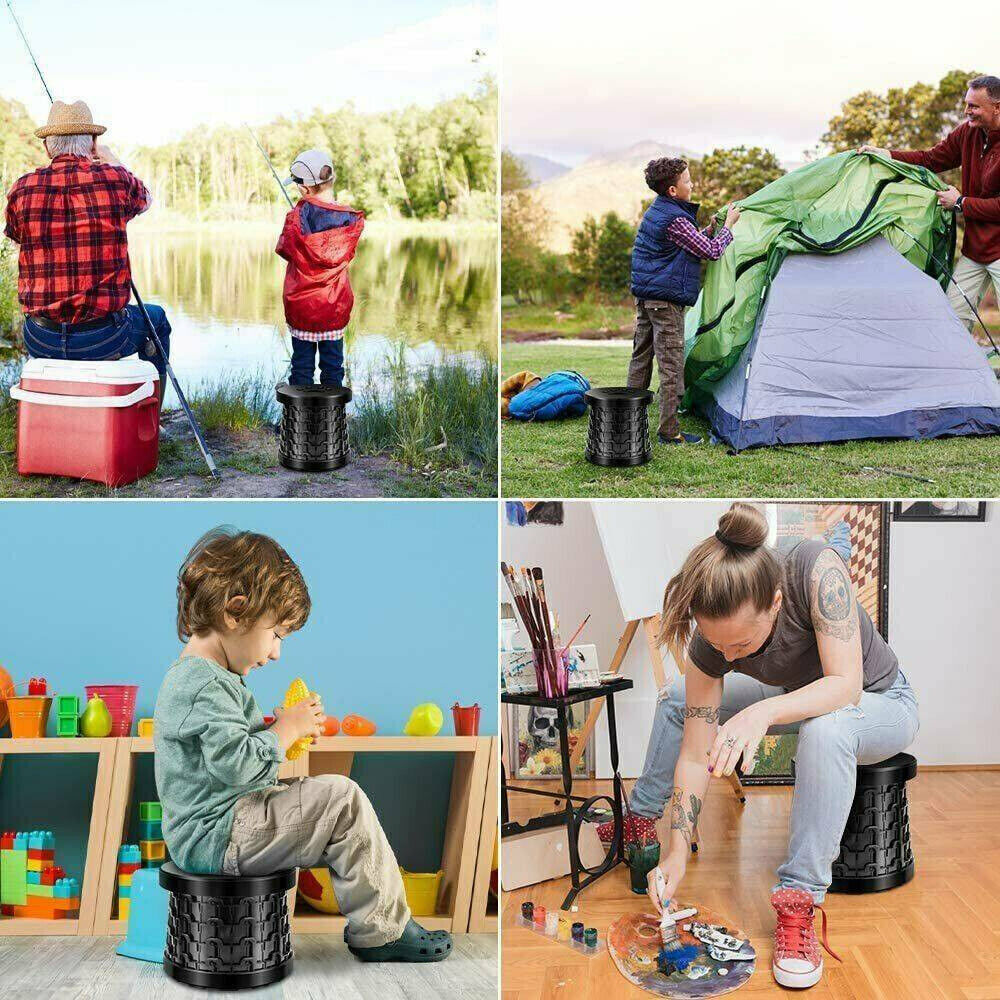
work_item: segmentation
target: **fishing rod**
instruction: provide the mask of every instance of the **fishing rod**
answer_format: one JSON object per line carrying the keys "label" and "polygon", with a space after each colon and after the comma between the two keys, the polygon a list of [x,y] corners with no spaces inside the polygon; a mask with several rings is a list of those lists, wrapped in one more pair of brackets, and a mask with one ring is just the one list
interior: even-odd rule
{"label": "fishing rod", "polygon": [[[243,123],[266,162],[290,208],[294,210],[295,206],[285,186],[275,168],[269,155],[248,123]],[[345,340],[344,369],[344,383],[349,387],[351,383],[349,362],[346,353],[346,338]],[[286,371],[286,378],[290,375],[291,368],[291,360]]]}
{"label": "fishing rod", "polygon": [[250,124],[244,123],[247,130],[253,139],[257,147],[265,159],[290,208],[294,208],[294,205],[271,160],[268,154],[249,125]]}
{"label": "fishing rod", "polygon": [[[166,372],[180,404],[190,425],[199,448],[213,478],[219,478],[219,473],[215,462],[208,448],[194,415],[171,366],[167,355],[140,295],[134,280],[130,278],[130,289],[138,305],[149,334],[165,366]],[[54,99],[25,34],[9,0],[5,0],[7,8],[32,61],[44,89],[51,103]]]}

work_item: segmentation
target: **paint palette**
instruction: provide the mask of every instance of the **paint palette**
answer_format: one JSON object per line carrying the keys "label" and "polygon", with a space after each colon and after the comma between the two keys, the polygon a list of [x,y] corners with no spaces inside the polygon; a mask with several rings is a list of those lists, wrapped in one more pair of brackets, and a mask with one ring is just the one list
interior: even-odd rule
{"label": "paint palette", "polygon": [[[738,989],[748,981],[755,969],[756,955],[747,934],[713,912],[698,907],[696,915],[683,919],[676,925],[677,939],[672,946],[682,959],[683,969],[674,968],[668,974],[660,970],[659,955],[662,947],[659,918],[656,914],[629,913],[622,916],[609,927],[607,937],[608,949],[615,964],[623,976],[638,987],[659,996],[679,1000],[720,996]],[[679,902],[677,909],[687,909],[692,904]]]}

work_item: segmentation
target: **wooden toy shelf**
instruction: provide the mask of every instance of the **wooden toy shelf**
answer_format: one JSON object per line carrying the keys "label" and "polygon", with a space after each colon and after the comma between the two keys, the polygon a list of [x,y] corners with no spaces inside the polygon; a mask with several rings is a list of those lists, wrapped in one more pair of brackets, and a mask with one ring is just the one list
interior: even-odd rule
{"label": "wooden toy shelf", "polygon": [[[427,928],[458,932],[489,930],[476,915],[484,912],[488,886],[492,841],[483,859],[487,816],[492,810],[491,828],[496,829],[496,746],[492,737],[443,737],[420,738],[400,736],[346,737],[321,737],[296,761],[283,763],[278,776],[285,779],[323,774],[349,774],[355,753],[451,753],[455,758],[441,866],[445,873],[439,900],[444,912],[419,919]],[[125,935],[127,922],[117,918],[116,879],[118,852],[127,832],[137,755],[154,752],[152,738],[94,738],[0,739],[0,770],[4,753],[98,753],[98,765],[84,873],[81,882],[81,904],[79,920],[43,920],[4,917],[0,922],[0,934]],[[341,916],[322,914],[298,900],[294,889],[289,892],[292,931],[303,933],[342,933],[346,920]],[[484,864],[486,883],[481,882]]]}

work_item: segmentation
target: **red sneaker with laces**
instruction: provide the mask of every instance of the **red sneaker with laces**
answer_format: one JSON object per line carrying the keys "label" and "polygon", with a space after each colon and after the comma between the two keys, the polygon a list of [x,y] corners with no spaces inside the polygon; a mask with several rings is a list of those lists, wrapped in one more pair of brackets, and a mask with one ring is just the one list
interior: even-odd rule
{"label": "red sneaker with laces", "polygon": [[[625,843],[637,842],[643,844],[651,844],[659,842],[655,826],[655,819],[629,814],[624,817],[623,823]],[[597,832],[602,845],[606,848],[610,845],[614,832],[614,821],[598,824]]]}
{"label": "red sneaker with laces", "polygon": [[819,909],[822,914],[822,947],[840,962],[839,958],[829,947],[826,933],[827,917],[822,907],[814,903],[811,895],[803,889],[781,888],[771,894],[771,903],[777,913],[772,970],[775,981],[782,986],[794,988],[807,988],[816,984],[822,976],[823,962],[820,944],[813,926],[814,910]]}

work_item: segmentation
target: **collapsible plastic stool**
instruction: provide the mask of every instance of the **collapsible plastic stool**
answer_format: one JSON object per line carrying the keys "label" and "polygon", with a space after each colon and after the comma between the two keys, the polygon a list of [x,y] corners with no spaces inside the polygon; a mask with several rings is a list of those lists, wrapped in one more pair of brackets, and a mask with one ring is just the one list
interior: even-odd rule
{"label": "collapsible plastic stool", "polygon": [[293,960],[286,893],[295,883],[295,869],[283,870],[266,876],[246,877],[188,874],[169,861],[160,868],[160,883],[169,893],[166,947],[163,962],[164,970],[171,978],[192,986],[231,990],[263,986],[286,978],[292,972]]}
{"label": "collapsible plastic stool", "polygon": [[911,754],[901,753],[875,765],[858,765],[855,797],[841,841],[841,852],[833,865],[831,891],[849,893],[877,892],[903,885],[914,876],[914,865],[909,832],[906,782],[917,774],[917,762]]}
{"label": "collapsible plastic stool", "polygon": [[352,398],[351,388],[317,385],[295,387],[282,382],[276,389],[277,400],[283,408],[279,432],[279,461],[282,466],[297,471],[330,471],[344,466],[349,461],[346,405]]}
{"label": "collapsible plastic stool", "polygon": [[585,458],[590,462],[602,466],[636,466],[650,462],[652,455],[648,426],[647,407],[654,397],[650,391],[637,388],[617,387],[589,389],[584,395],[590,410]]}

